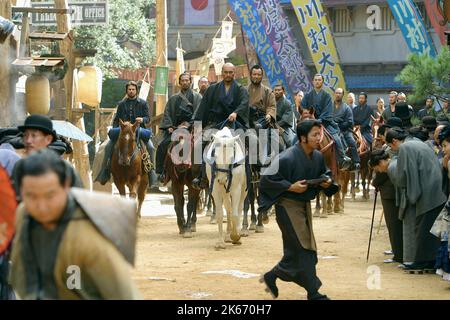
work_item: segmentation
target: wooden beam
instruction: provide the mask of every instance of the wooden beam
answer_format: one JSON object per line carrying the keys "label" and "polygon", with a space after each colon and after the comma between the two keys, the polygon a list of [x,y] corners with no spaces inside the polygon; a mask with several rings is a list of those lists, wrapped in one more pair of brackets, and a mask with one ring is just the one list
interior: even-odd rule
{"label": "wooden beam", "polygon": [[[157,59],[156,64],[162,66],[166,66],[167,62],[167,21],[166,16],[167,12],[166,7],[166,0],[156,0],[156,55]],[[164,109],[167,102],[167,95],[157,95],[156,108],[156,116],[160,115],[164,113]],[[155,132],[157,131],[155,127]]]}
{"label": "wooden beam", "polygon": [[75,10],[73,9],[67,9],[47,8],[41,8],[33,7],[35,8],[27,7],[12,7],[12,12],[14,13],[18,12],[29,13],[46,13],[65,14],[71,14],[75,12]]}
{"label": "wooden beam", "polygon": [[32,32],[29,36],[30,39],[36,39],[55,40],[64,40],[68,35],[68,33],[57,33],[39,32]]}

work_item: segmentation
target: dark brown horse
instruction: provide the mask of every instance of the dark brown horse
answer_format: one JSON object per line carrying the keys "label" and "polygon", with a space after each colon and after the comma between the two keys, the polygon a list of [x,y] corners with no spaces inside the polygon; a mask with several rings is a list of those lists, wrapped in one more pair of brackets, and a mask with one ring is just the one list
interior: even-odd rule
{"label": "dark brown horse", "polygon": [[[338,176],[338,166],[336,156],[336,148],[335,143],[330,134],[326,130],[322,125],[321,127],[320,152],[323,154],[326,166],[330,169],[334,178],[336,182],[340,183]],[[314,215],[316,217],[327,217],[327,214],[333,214],[333,205],[334,207],[334,212],[338,213],[341,209],[341,199],[338,192],[334,198],[334,204],[332,197],[326,197],[322,191],[316,198],[316,209]]]}
{"label": "dark brown horse", "polygon": [[[179,230],[179,234],[183,235],[184,239],[192,237],[192,232],[196,232],[196,223],[197,219],[196,214],[201,191],[196,189],[192,185],[192,180],[197,176],[193,169],[198,169],[199,165],[192,164],[193,154],[193,140],[192,136],[187,129],[189,126],[186,122],[177,127],[186,131],[179,140],[172,142],[169,146],[164,165],[167,175],[166,184],[170,179],[172,182],[172,193],[174,201],[174,207],[177,217],[177,223]],[[186,185],[188,189],[187,219],[185,219],[184,210],[184,205],[185,201],[184,194],[184,188]],[[187,148],[188,154],[183,154]]]}
{"label": "dark brown horse", "polygon": [[366,140],[361,133],[359,126],[354,129],[358,151],[359,156],[361,161],[361,167],[359,171],[355,183],[355,175],[356,174],[352,173],[352,199],[354,200],[359,189],[359,178],[361,178],[361,182],[363,189],[363,199],[369,200],[369,188],[371,181],[372,175],[372,171],[369,166],[368,163],[370,156],[370,146]]}
{"label": "dark brown horse", "polygon": [[114,183],[118,189],[121,196],[126,196],[126,191],[125,186],[127,186],[129,190],[129,194],[131,198],[136,198],[136,192],[138,197],[138,204],[137,213],[140,218],[141,216],[141,209],[145,196],[148,183],[148,176],[144,168],[142,161],[141,152],[137,142],[136,131],[139,127],[139,123],[136,122],[133,124],[119,120],[120,128],[120,132],[119,137],[114,149],[112,157],[111,172],[113,177]]}

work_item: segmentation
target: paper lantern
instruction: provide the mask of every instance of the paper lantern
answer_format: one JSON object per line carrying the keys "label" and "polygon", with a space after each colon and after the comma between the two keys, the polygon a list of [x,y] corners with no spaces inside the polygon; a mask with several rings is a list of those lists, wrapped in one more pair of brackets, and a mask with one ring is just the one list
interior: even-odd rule
{"label": "paper lantern", "polygon": [[102,89],[102,72],[97,66],[87,65],[80,68],[78,72],[78,101],[87,105],[94,107],[99,105],[101,101]]}
{"label": "paper lantern", "polygon": [[42,75],[32,75],[27,78],[25,85],[25,89],[26,107],[28,114],[40,114],[45,115],[49,112],[50,106],[50,86],[48,78]]}

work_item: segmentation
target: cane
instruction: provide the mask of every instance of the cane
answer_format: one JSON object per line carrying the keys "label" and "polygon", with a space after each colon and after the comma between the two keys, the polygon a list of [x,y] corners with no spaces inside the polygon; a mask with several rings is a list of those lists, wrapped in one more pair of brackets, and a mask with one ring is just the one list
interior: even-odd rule
{"label": "cane", "polygon": [[373,210],[371,225],[370,232],[369,243],[368,245],[367,258],[366,262],[368,262],[369,258],[370,248],[372,236],[373,227],[374,221],[375,213],[377,198],[378,191],[379,190],[375,189],[375,196]]}

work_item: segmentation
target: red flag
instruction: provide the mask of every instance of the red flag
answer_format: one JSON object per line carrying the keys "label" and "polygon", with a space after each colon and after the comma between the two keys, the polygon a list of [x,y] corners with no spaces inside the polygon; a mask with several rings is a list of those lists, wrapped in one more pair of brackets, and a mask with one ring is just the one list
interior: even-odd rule
{"label": "red flag", "polygon": [[15,213],[17,206],[16,195],[7,172],[1,165],[0,167],[0,233],[0,254],[3,254],[5,252],[13,238],[15,231]]}

